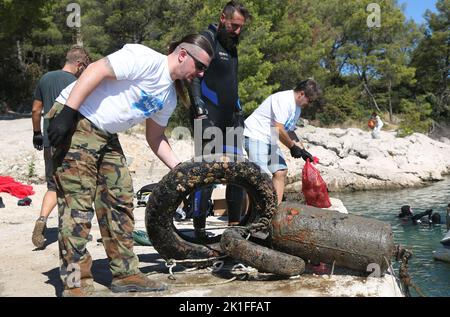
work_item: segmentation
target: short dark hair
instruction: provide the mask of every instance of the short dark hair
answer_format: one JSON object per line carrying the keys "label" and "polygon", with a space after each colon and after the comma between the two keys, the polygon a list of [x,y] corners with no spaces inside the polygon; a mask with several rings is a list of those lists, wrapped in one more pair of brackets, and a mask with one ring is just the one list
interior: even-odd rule
{"label": "short dark hair", "polygon": [[251,18],[251,16],[248,10],[241,4],[237,1],[232,0],[227,3],[223,9],[222,13],[223,13],[226,18],[232,18],[233,15],[235,11],[237,11],[243,16],[246,21]]}
{"label": "short dark hair", "polygon": [[401,212],[404,213],[409,213],[411,212],[410,208],[411,209],[410,205],[405,205],[401,207]]}
{"label": "short dark hair", "polygon": [[79,61],[85,62],[89,65],[90,59],[89,54],[85,48],[81,46],[77,45],[73,45],[69,50],[66,55],[66,63],[75,63]]}
{"label": "short dark hair", "polygon": [[297,92],[303,91],[310,102],[312,102],[318,99],[322,93],[320,88],[316,81],[313,79],[309,78],[300,82],[295,88],[294,91]]}
{"label": "short dark hair", "polygon": [[206,52],[210,57],[214,57],[214,49],[213,49],[211,44],[208,39],[204,36],[200,34],[189,34],[184,37],[179,41],[177,41],[170,43],[169,48],[169,54],[173,52],[179,45],[183,43],[187,43],[192,44],[200,48]]}
{"label": "short dark hair", "polygon": [[[214,50],[211,44],[208,39],[204,36],[200,34],[189,34],[184,37],[179,41],[172,42],[169,46],[169,54],[173,53],[181,43],[188,43],[198,47],[205,51],[212,59],[214,56]],[[184,88],[184,83],[180,80],[178,78],[175,82],[175,87],[177,94],[181,99],[182,103],[187,107],[189,106],[188,100],[186,96]]]}

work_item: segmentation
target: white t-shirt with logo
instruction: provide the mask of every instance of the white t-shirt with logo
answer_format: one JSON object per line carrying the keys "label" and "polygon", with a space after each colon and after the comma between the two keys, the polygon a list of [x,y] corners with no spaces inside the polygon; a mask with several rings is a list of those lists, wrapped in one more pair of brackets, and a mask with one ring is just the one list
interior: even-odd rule
{"label": "white t-shirt with logo", "polygon": [[[167,56],[159,53],[143,45],[137,44],[127,44],[120,50],[108,56],[109,61],[118,80],[103,80],[100,84],[85,100],[78,111],[100,129],[110,133],[122,132],[150,117],[160,126],[166,126],[171,115],[176,108],[177,100],[175,88],[169,72]],[[56,101],[65,105],[67,99],[75,84],[74,82],[62,91]]]}
{"label": "white t-shirt with logo", "polygon": [[272,136],[272,131],[274,127],[274,121],[284,125],[284,128],[288,131],[294,131],[298,120],[301,114],[301,107],[296,105],[295,101],[294,90],[289,90],[287,91],[283,91],[270,95],[245,121],[244,136],[261,141],[267,144],[276,144],[278,140]]}

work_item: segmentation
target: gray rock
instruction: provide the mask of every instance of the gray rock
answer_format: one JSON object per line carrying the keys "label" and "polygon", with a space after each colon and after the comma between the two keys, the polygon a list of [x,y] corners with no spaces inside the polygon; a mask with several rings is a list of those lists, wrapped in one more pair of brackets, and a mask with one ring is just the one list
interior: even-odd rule
{"label": "gray rock", "polygon": [[[416,133],[405,138],[397,138],[395,132],[380,131],[380,139],[373,139],[369,132],[358,129],[326,129],[309,126],[306,128],[298,128],[295,133],[303,140],[309,152],[321,160],[316,166],[330,191],[362,190],[411,187],[424,185],[426,182],[442,180],[444,175],[450,174],[450,144],[443,143],[432,139],[422,134]],[[304,161],[291,158],[287,149],[282,146],[289,167],[287,191],[296,191],[301,190],[301,171],[304,165]]]}

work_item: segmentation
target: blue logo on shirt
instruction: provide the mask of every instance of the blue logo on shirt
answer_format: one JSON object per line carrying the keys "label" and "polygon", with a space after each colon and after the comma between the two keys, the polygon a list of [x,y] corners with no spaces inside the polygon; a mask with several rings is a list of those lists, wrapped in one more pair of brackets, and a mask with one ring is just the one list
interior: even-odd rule
{"label": "blue logo on shirt", "polygon": [[296,111],[291,116],[285,124],[285,126],[284,126],[286,131],[293,131],[295,128],[295,126],[301,114],[301,109],[300,107],[296,107]]}
{"label": "blue logo on shirt", "polygon": [[159,111],[163,109],[164,102],[156,97],[146,93],[146,92],[141,90],[141,98],[139,101],[132,104],[132,107],[142,112],[147,119],[149,117],[154,113]]}

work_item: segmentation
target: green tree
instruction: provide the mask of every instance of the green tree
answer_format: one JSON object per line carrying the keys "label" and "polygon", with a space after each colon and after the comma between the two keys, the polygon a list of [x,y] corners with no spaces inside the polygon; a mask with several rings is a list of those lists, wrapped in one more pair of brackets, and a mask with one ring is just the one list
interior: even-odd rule
{"label": "green tree", "polygon": [[[406,78],[411,79],[412,70],[407,68],[406,48],[411,46],[412,42],[405,39],[405,34],[410,33],[411,23],[405,22],[405,17],[400,8],[395,0],[388,0],[380,3],[381,9],[381,22],[380,27],[367,27],[367,14],[366,10],[367,6],[371,1],[361,1],[365,5],[360,5],[358,9],[354,9],[348,19],[345,26],[347,33],[347,43],[343,46],[341,50],[346,56],[349,70],[357,74],[361,82],[361,86],[364,90],[368,98],[375,109],[380,112],[381,108],[377,100],[377,91],[387,89],[392,91],[393,86],[401,82]],[[401,69],[401,74],[395,74]],[[391,101],[390,95],[388,100]]]}
{"label": "green tree", "polygon": [[430,129],[432,121],[431,120],[430,115],[432,112],[432,106],[427,100],[427,96],[423,95],[418,97],[416,101],[411,101],[406,99],[402,99],[400,103],[401,110],[403,111],[403,119],[400,125],[399,130],[399,136],[406,136],[412,134],[413,132],[428,133]]}
{"label": "green tree", "polygon": [[[239,92],[247,116],[268,96],[278,90],[292,89],[301,79],[312,77],[318,81],[324,92],[320,107],[312,107],[313,111],[304,114],[319,119],[324,124],[344,123],[349,119],[360,119],[372,110],[388,110],[390,114],[401,114],[411,129],[428,130],[416,124],[413,114],[418,103],[432,104],[433,119],[450,120],[448,79],[449,69],[449,33],[448,14],[449,0],[438,0],[437,5],[438,13],[426,13],[427,25],[420,36],[414,21],[407,21],[397,0],[377,1],[381,7],[381,27],[369,27],[367,6],[372,0],[271,0],[241,0],[253,16],[243,31],[239,48]],[[81,28],[68,27],[66,21],[69,14],[66,10],[71,0],[54,0],[48,1],[0,0],[0,42],[2,46],[0,72],[0,101],[6,101],[13,109],[24,104],[29,106],[36,81],[44,72],[62,67],[65,52],[73,43],[82,42],[96,60],[119,49],[126,43],[141,43],[165,54],[169,43],[187,34],[205,30],[210,23],[219,23],[219,15],[227,0],[158,0],[152,1],[136,0],[78,0],[81,10]],[[179,107],[170,124],[188,123],[185,109]],[[420,120],[425,121],[431,116],[426,112],[420,114]]]}
{"label": "green tree", "polygon": [[363,118],[365,114],[363,105],[359,102],[359,88],[355,87],[351,88],[346,85],[342,87],[338,87],[330,86],[324,91],[323,102],[327,105],[322,112],[317,115],[317,119],[324,125],[341,124],[350,119],[354,119],[359,120]]}
{"label": "green tree", "polygon": [[[415,23],[412,20],[400,25],[402,32],[396,32],[386,35],[384,47],[379,55],[381,57],[378,63],[378,69],[380,86],[384,87],[387,91],[387,106],[390,118],[389,119],[392,123],[393,113],[393,94],[397,91],[399,86],[403,84],[412,85],[416,82],[415,77],[415,68],[409,66],[411,58],[412,46],[415,41],[419,38],[420,34],[417,30]],[[397,12],[398,16],[396,21],[392,20],[394,27],[399,25],[399,21],[403,18],[399,15],[402,13]]]}
{"label": "green tree", "polygon": [[27,55],[24,49],[24,42],[28,40],[32,34],[33,28],[40,27],[45,27],[47,23],[44,18],[45,8],[52,3],[41,0],[31,2],[23,0],[0,0],[0,45],[1,49],[0,54],[0,103],[6,103],[8,108],[15,109],[20,105],[24,105],[26,101],[30,101],[30,96],[34,82],[40,74],[39,68],[34,66],[29,67],[27,63]]}
{"label": "green tree", "polygon": [[416,90],[423,94],[429,93],[433,94],[432,98],[433,106],[433,117],[438,120],[450,121],[450,89],[449,85],[450,67],[450,24],[449,20],[450,12],[450,0],[440,0],[436,3],[437,13],[429,11],[425,14],[427,25],[423,39],[419,44],[413,55],[412,66],[416,68],[416,75],[417,81]]}
{"label": "green tree", "polygon": [[248,1],[247,7],[253,16],[245,28],[239,48],[239,93],[245,114],[248,115],[256,109],[262,101],[280,87],[279,83],[270,83],[270,77],[274,68],[274,64],[268,57],[266,48],[273,46],[274,34],[271,30],[273,26],[273,20],[274,14],[279,6],[277,1]]}

